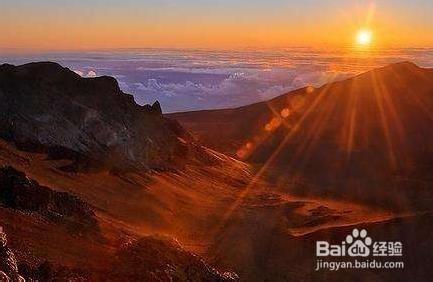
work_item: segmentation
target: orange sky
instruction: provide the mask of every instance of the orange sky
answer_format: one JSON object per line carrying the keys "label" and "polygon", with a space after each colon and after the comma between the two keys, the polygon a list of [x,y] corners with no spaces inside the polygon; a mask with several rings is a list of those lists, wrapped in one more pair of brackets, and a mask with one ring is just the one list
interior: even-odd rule
{"label": "orange sky", "polygon": [[381,47],[391,46],[402,47],[421,46],[426,47],[433,46],[433,22],[431,15],[433,4],[423,0],[405,1],[338,1],[284,1],[280,0],[258,1],[229,1],[187,0],[180,4],[175,1],[137,1],[94,1],[87,3],[83,1],[74,2],[46,0],[31,4],[26,1],[5,1],[0,7],[0,48],[64,50],[107,48],[156,47],[191,47],[214,48],[250,47],[323,46],[345,46],[354,44],[354,38],[359,28],[368,27],[373,31],[373,46]]}

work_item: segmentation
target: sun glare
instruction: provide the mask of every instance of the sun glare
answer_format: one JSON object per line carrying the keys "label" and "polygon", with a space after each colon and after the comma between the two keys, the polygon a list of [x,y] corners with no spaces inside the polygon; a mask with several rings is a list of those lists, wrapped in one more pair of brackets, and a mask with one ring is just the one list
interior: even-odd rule
{"label": "sun glare", "polygon": [[363,46],[367,46],[371,44],[373,35],[372,36],[372,31],[367,29],[363,29],[359,30],[356,36],[356,40],[357,44]]}

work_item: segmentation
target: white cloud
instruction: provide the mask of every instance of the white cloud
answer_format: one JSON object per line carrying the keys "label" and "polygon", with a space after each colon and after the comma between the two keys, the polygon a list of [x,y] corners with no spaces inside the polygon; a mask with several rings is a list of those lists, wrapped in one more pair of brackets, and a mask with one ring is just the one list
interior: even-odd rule
{"label": "white cloud", "polygon": [[92,70],[88,71],[86,75],[85,72],[80,70],[74,70],[74,72],[82,77],[87,77],[92,78],[97,76],[96,71]]}
{"label": "white cloud", "polygon": [[87,73],[86,77],[88,77],[92,78],[97,76],[96,72],[92,70],[91,70]]}
{"label": "white cloud", "polygon": [[415,61],[422,66],[431,66],[433,61],[433,48],[420,52],[416,50],[404,49],[377,55],[373,54],[371,60],[361,62],[357,57],[347,57],[347,54],[338,50],[324,50],[304,48],[295,48],[280,50],[247,50],[243,51],[193,50],[144,50],[112,53],[98,52],[67,54],[61,59],[56,53],[43,59],[57,61],[70,68],[83,77],[94,77],[98,75],[112,75],[117,78],[120,88],[127,93],[133,94],[138,103],[153,103],[157,98],[165,111],[179,111],[197,109],[231,107],[243,105],[271,98],[285,93],[291,90],[308,85],[319,86],[330,81],[341,79],[364,71],[396,61],[407,60]]}

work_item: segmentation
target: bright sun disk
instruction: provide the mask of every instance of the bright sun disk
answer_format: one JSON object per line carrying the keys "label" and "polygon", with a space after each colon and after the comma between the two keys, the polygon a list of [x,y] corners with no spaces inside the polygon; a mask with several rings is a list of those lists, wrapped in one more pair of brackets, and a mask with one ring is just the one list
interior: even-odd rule
{"label": "bright sun disk", "polygon": [[365,29],[361,29],[363,30],[359,30],[356,37],[356,40],[359,45],[366,46],[370,44],[372,40],[372,34],[371,30]]}

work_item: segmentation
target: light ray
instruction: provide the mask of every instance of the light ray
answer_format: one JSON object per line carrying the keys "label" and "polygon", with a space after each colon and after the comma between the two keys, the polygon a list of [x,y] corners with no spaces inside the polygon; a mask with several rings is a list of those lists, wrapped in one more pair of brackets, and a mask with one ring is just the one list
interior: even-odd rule
{"label": "light ray", "polygon": [[250,191],[260,180],[263,175],[275,159],[283,149],[287,143],[293,136],[299,132],[301,125],[313,111],[317,107],[320,105],[322,100],[329,88],[331,84],[327,84],[317,95],[314,99],[310,107],[306,109],[302,116],[295,125],[291,127],[289,132],[270,156],[267,160],[253,177],[250,182],[238,196],[233,204],[228,208],[221,221],[210,232],[211,236],[215,237],[225,225],[242,202],[243,200]]}

